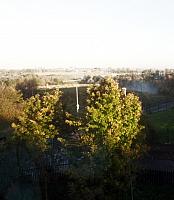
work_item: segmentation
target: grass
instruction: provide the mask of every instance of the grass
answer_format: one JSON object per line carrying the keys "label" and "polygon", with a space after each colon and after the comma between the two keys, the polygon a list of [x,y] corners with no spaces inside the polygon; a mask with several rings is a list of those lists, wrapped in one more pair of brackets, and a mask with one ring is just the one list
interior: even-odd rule
{"label": "grass", "polygon": [[152,129],[154,130],[155,135],[157,142],[162,143],[174,143],[174,108],[167,111],[150,114],[148,116],[148,120]]}

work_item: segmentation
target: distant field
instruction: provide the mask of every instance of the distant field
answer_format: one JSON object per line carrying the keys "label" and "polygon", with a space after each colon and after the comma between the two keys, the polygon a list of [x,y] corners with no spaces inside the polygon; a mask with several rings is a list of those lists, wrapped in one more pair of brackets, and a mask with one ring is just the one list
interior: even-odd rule
{"label": "distant field", "polygon": [[155,113],[148,115],[148,119],[150,123],[152,128],[154,131],[155,137],[157,141],[157,142],[162,143],[174,143],[174,108],[167,111]]}

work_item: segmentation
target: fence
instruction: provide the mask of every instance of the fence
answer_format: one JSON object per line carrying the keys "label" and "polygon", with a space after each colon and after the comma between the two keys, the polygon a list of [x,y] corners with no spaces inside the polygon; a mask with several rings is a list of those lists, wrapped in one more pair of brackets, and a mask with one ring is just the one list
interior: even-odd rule
{"label": "fence", "polygon": [[146,113],[152,113],[157,112],[166,111],[174,107],[174,102],[164,102],[166,103],[162,103],[155,105],[153,105],[143,106],[143,112]]}
{"label": "fence", "polygon": [[[65,176],[69,171],[71,168],[72,167],[68,164],[60,164],[62,165],[58,165],[53,168],[49,170],[50,169],[39,168],[35,168],[21,169],[20,173],[21,177],[22,179],[22,177],[30,181],[35,182],[41,181],[45,181],[45,177],[47,176],[48,180],[46,181],[49,181],[49,177],[54,177],[55,179]],[[137,174],[137,182],[138,182],[146,184],[157,184],[161,185],[170,184],[174,185],[174,170],[167,169],[158,170],[160,169],[153,169],[147,168],[149,169],[140,169]]]}
{"label": "fence", "polygon": [[59,164],[61,165],[57,165],[52,168],[46,168],[42,167],[36,168],[36,167],[34,168],[20,169],[20,174],[21,178],[24,178],[34,182],[42,181],[42,177],[44,181],[45,176],[49,175],[48,174],[52,176],[53,177],[57,178],[58,177],[63,176],[69,171],[70,167],[70,165],[68,164]]}
{"label": "fence", "polygon": [[145,169],[143,170],[142,170],[138,173],[137,178],[137,182],[146,184],[157,185],[155,184],[159,185],[174,184],[174,170],[167,170],[169,169],[163,170],[146,169]]}

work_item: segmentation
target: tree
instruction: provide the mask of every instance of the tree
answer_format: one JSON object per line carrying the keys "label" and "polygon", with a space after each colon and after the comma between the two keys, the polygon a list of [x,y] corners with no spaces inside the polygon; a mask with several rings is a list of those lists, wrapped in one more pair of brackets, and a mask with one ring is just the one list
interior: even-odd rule
{"label": "tree", "polygon": [[100,75],[96,76],[92,76],[94,77],[92,78],[94,83],[100,83],[100,81],[104,78]]}
{"label": "tree", "polygon": [[92,169],[96,175],[99,174],[104,177],[106,177],[101,179],[106,181],[102,182],[106,188],[110,187],[109,191],[115,188],[123,187],[130,184],[131,164],[134,159],[137,158],[140,153],[142,145],[140,140],[141,136],[141,131],[143,127],[140,124],[141,112],[141,104],[137,96],[130,93],[125,96],[119,88],[118,84],[112,79],[108,78],[101,81],[100,85],[94,85],[89,88],[88,92],[88,96],[86,112],[84,117],[79,122],[79,129],[81,133],[81,138],[82,142],[86,145],[89,156]]}
{"label": "tree", "polygon": [[16,89],[20,91],[23,95],[24,98],[26,98],[24,99],[29,98],[35,94],[38,84],[38,80],[34,77],[33,77],[29,79],[24,79],[24,80],[17,83],[16,85]]}
{"label": "tree", "polygon": [[22,109],[22,98],[19,92],[18,92],[12,87],[4,85],[3,85],[1,86],[0,87],[0,120],[7,121],[5,122],[11,123],[16,117],[17,116],[21,113]]}
{"label": "tree", "polygon": [[87,143],[91,148],[92,152],[94,152],[101,148],[112,152],[113,149],[118,148],[125,152],[131,151],[134,142],[140,133],[142,127],[139,123],[141,115],[141,104],[137,96],[130,93],[125,96],[119,88],[117,83],[111,79],[104,79],[100,85],[93,85],[88,91],[88,103],[85,116],[85,120],[82,121],[82,130],[84,130],[84,134],[82,136],[83,142]]}
{"label": "tree", "polygon": [[81,81],[81,83],[87,84],[91,83],[92,79],[93,78],[89,75],[85,75]]}
{"label": "tree", "polygon": [[49,142],[49,139],[56,137],[61,140],[60,136],[59,138],[59,134],[58,127],[55,125],[58,123],[55,118],[55,117],[61,109],[60,97],[61,93],[58,91],[56,91],[52,94],[46,93],[45,95],[41,96],[39,94],[31,97],[31,98],[27,100],[24,106],[24,110],[23,114],[19,116],[17,122],[12,124],[12,126],[15,130],[15,136],[20,139],[26,141],[29,146],[37,149],[41,151],[45,150],[48,146]]}
{"label": "tree", "polygon": [[[47,93],[41,97],[39,94],[34,96],[27,100],[24,106],[24,110],[23,114],[19,116],[16,122],[11,125],[14,129],[14,138],[18,143],[17,147],[16,152],[18,166],[20,169],[21,165],[19,155],[19,145],[23,144],[35,166],[39,168],[42,172],[39,177],[42,181],[40,182],[42,191],[43,199],[47,199],[48,194],[46,189],[48,188],[47,183],[48,174],[47,167],[42,161],[45,152],[49,147],[51,139],[56,138],[62,143],[63,139],[60,135],[59,128],[60,121],[59,120],[62,113],[62,108],[60,100],[61,93],[58,91],[53,91],[51,94]],[[42,184],[44,179],[44,186]],[[44,173],[44,178],[43,176]]]}

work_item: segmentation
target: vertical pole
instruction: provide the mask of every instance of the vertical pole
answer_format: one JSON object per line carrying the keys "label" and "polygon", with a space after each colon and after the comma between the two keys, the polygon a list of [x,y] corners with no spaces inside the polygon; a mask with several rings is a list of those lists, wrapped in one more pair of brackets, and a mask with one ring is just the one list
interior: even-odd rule
{"label": "vertical pole", "polygon": [[79,110],[79,106],[78,93],[78,86],[76,86],[76,104],[77,114]]}
{"label": "vertical pole", "polygon": [[124,96],[126,96],[126,87],[123,87],[122,90]]}

